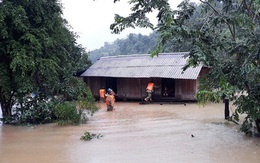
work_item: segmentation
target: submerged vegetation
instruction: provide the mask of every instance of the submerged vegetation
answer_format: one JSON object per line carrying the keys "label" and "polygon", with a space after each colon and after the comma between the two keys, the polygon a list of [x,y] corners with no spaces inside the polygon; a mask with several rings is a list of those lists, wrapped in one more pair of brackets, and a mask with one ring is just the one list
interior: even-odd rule
{"label": "submerged vegetation", "polygon": [[86,123],[88,119],[88,115],[92,116],[99,108],[97,106],[94,101],[94,99],[88,87],[79,87],[81,91],[80,90],[80,94],[77,98],[77,100],[71,101],[60,102],[55,105],[54,108],[54,115],[58,123],[59,124],[63,125],[64,124],[72,124],[76,125],[82,123]]}
{"label": "submerged vegetation", "polygon": [[77,111],[76,105],[75,103],[67,101],[65,101],[65,102],[57,104],[54,108],[54,115],[56,116],[58,124],[62,125],[65,124],[74,124],[76,125],[80,123],[85,123],[87,119],[86,115],[84,114],[82,109],[78,109]]}
{"label": "submerged vegetation", "polygon": [[100,134],[96,134],[92,133],[86,131],[83,136],[81,136],[80,140],[90,141],[91,140],[94,138],[97,138],[98,139],[103,137],[104,136]]}
{"label": "submerged vegetation", "polygon": [[[21,125],[26,124],[43,124],[47,123],[56,122],[61,125],[68,124],[73,124],[75,125],[87,122],[89,116],[91,116],[99,109],[95,102],[90,90],[89,89],[86,84],[81,81],[76,79],[77,87],[73,87],[71,91],[71,95],[69,96],[61,95],[51,98],[47,101],[43,100],[44,101],[35,101],[38,100],[37,94],[34,98],[30,97],[30,101],[27,102],[23,105],[18,105],[13,109],[14,115],[4,118],[4,123]],[[34,106],[33,103],[37,103]]]}

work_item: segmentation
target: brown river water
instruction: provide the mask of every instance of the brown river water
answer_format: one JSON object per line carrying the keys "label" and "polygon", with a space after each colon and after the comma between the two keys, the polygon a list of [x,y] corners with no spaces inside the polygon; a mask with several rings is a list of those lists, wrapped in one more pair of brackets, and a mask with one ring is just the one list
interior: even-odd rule
{"label": "brown river water", "polygon": [[[20,126],[0,125],[0,162],[3,163],[133,163],[188,163],[192,162],[205,163],[260,163],[260,138],[246,136],[239,131],[239,125],[224,120],[224,104],[209,104],[204,107],[193,103],[187,103],[186,105],[179,103],[165,103],[161,105],[159,103],[147,104],[116,102],[116,111],[110,112],[106,112],[106,107],[104,103],[97,103],[102,108],[90,118],[87,124],[76,126],[60,126],[56,124],[49,124],[30,127]],[[98,134],[103,134],[102,138],[89,141],[79,140],[85,131]],[[235,107],[231,106],[231,114]]]}

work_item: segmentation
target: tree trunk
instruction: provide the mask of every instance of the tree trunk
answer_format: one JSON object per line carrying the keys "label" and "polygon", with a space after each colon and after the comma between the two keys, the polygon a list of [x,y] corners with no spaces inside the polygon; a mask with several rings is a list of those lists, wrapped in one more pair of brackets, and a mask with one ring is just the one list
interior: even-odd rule
{"label": "tree trunk", "polygon": [[225,105],[225,119],[229,119],[229,99],[224,99]]}
{"label": "tree trunk", "polygon": [[255,121],[256,125],[256,127],[259,134],[260,132],[260,119],[258,119]]}
{"label": "tree trunk", "polygon": [[2,114],[3,118],[10,116],[11,116],[11,109],[10,105],[9,105],[6,103],[2,101],[1,102]]}
{"label": "tree trunk", "polygon": [[5,118],[9,116],[11,116],[11,109],[12,107],[10,101],[6,100],[5,96],[2,94],[0,94],[0,103],[2,110],[2,114],[3,118]]}

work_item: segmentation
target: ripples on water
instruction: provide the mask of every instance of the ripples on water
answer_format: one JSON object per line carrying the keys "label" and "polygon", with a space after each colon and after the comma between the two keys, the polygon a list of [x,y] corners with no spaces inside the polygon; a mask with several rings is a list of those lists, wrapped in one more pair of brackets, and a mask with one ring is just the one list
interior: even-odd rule
{"label": "ripples on water", "polygon": [[[59,126],[53,124],[31,127],[8,126],[8,125],[1,126],[0,131],[1,136],[0,141],[0,152],[1,162],[40,162],[86,163],[113,162],[119,163],[126,162],[191,162],[232,162],[236,163],[253,162],[259,162],[260,158],[260,142],[259,138],[246,137],[244,134],[239,132],[239,126],[224,120],[224,104],[210,104],[205,107],[201,107],[195,104],[165,104],[161,105],[155,104],[140,105],[137,103],[117,103],[116,104],[116,110],[112,112],[107,112],[104,102],[99,104],[102,109],[93,116],[87,124],[78,126]],[[86,142],[79,140],[85,131],[104,135],[102,139],[96,139]]]}

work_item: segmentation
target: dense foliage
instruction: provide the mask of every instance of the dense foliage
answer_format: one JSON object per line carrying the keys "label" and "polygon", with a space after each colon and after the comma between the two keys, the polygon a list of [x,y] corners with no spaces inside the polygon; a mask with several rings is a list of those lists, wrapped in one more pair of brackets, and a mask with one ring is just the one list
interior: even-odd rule
{"label": "dense foliage", "polygon": [[[58,124],[62,124],[60,125],[67,124],[80,124],[82,119],[83,123],[84,123],[85,119],[85,117],[83,113],[83,110],[77,110],[76,105],[75,103],[72,103],[68,101],[66,101],[62,103],[58,103],[54,108],[54,114],[57,118],[58,120]],[[84,116],[83,117],[83,118],[80,117]]]}
{"label": "dense foliage", "polygon": [[[115,41],[111,43],[107,43],[102,47],[98,49],[94,50],[89,53],[89,57],[92,62],[94,63],[98,59],[101,57],[119,55],[143,54],[151,54],[156,47],[158,43],[159,39],[159,33],[155,31],[156,32],[154,32],[147,36],[140,34],[129,34],[127,38],[123,39],[118,39]],[[184,44],[179,41],[180,40],[174,39],[173,40],[165,45],[163,49],[163,52],[184,52],[189,51],[191,47],[189,43],[187,42]]]}
{"label": "dense foliage", "polygon": [[84,123],[86,123],[88,119],[88,116],[92,116],[98,109],[98,108],[94,101],[95,101],[89,88],[82,82],[78,82],[76,87],[72,88],[76,91],[71,91],[71,92],[76,94],[74,95],[69,97],[74,97],[76,100],[65,101],[70,99],[68,98],[63,97],[65,96],[57,97],[51,102],[48,103],[52,105],[51,106],[50,108],[53,115],[51,120],[55,120],[58,124],[62,125],[67,124],[72,124],[76,125]]}
{"label": "dense foliage", "polygon": [[104,46],[99,49],[94,50],[89,53],[89,58],[90,58],[92,62],[94,62],[101,57],[107,56],[120,55],[139,54],[147,54],[151,53],[156,46],[158,37],[159,35],[155,33],[153,33],[148,36],[145,36],[141,34],[129,34],[127,38],[125,39],[118,39],[112,43],[105,43]]}
{"label": "dense foliage", "polygon": [[[189,42],[191,46],[189,63],[184,69],[190,66],[195,66],[199,64],[203,64],[211,68],[210,73],[205,78],[199,88],[198,98],[201,102],[205,102],[209,100],[213,100],[218,101],[223,95],[227,98],[231,98],[233,95],[240,94],[234,103],[238,107],[232,117],[237,122],[241,113],[246,115],[241,128],[246,133],[250,131],[255,123],[259,133],[260,131],[259,121],[260,117],[260,87],[259,83],[260,77],[260,51],[259,47],[260,39],[260,0],[200,0],[201,4],[197,6],[188,1],[184,1],[179,5],[179,9],[175,11],[171,10],[168,0],[154,0],[150,1],[142,0],[130,0],[133,13],[127,17],[115,16],[115,22],[111,26],[112,32],[118,33],[126,28],[134,26],[147,27],[157,30],[160,34],[160,40],[156,50],[153,51],[153,55],[156,55],[163,50],[164,46],[172,40],[177,39],[185,43]],[[159,24],[155,27],[151,24],[145,14],[151,12],[155,9],[159,11],[157,16]]]}
{"label": "dense foliage", "polygon": [[76,43],[76,35],[69,30],[69,26],[66,21],[62,16],[62,7],[57,0],[29,0],[25,1],[9,0],[4,0],[0,5],[0,95],[0,100],[4,122],[7,123],[45,123],[51,121],[53,116],[51,101],[61,96],[63,101],[68,100],[70,101],[77,100],[82,91],[75,89],[82,82],[74,78],[74,74],[78,71],[88,67],[91,63],[84,49]]}

